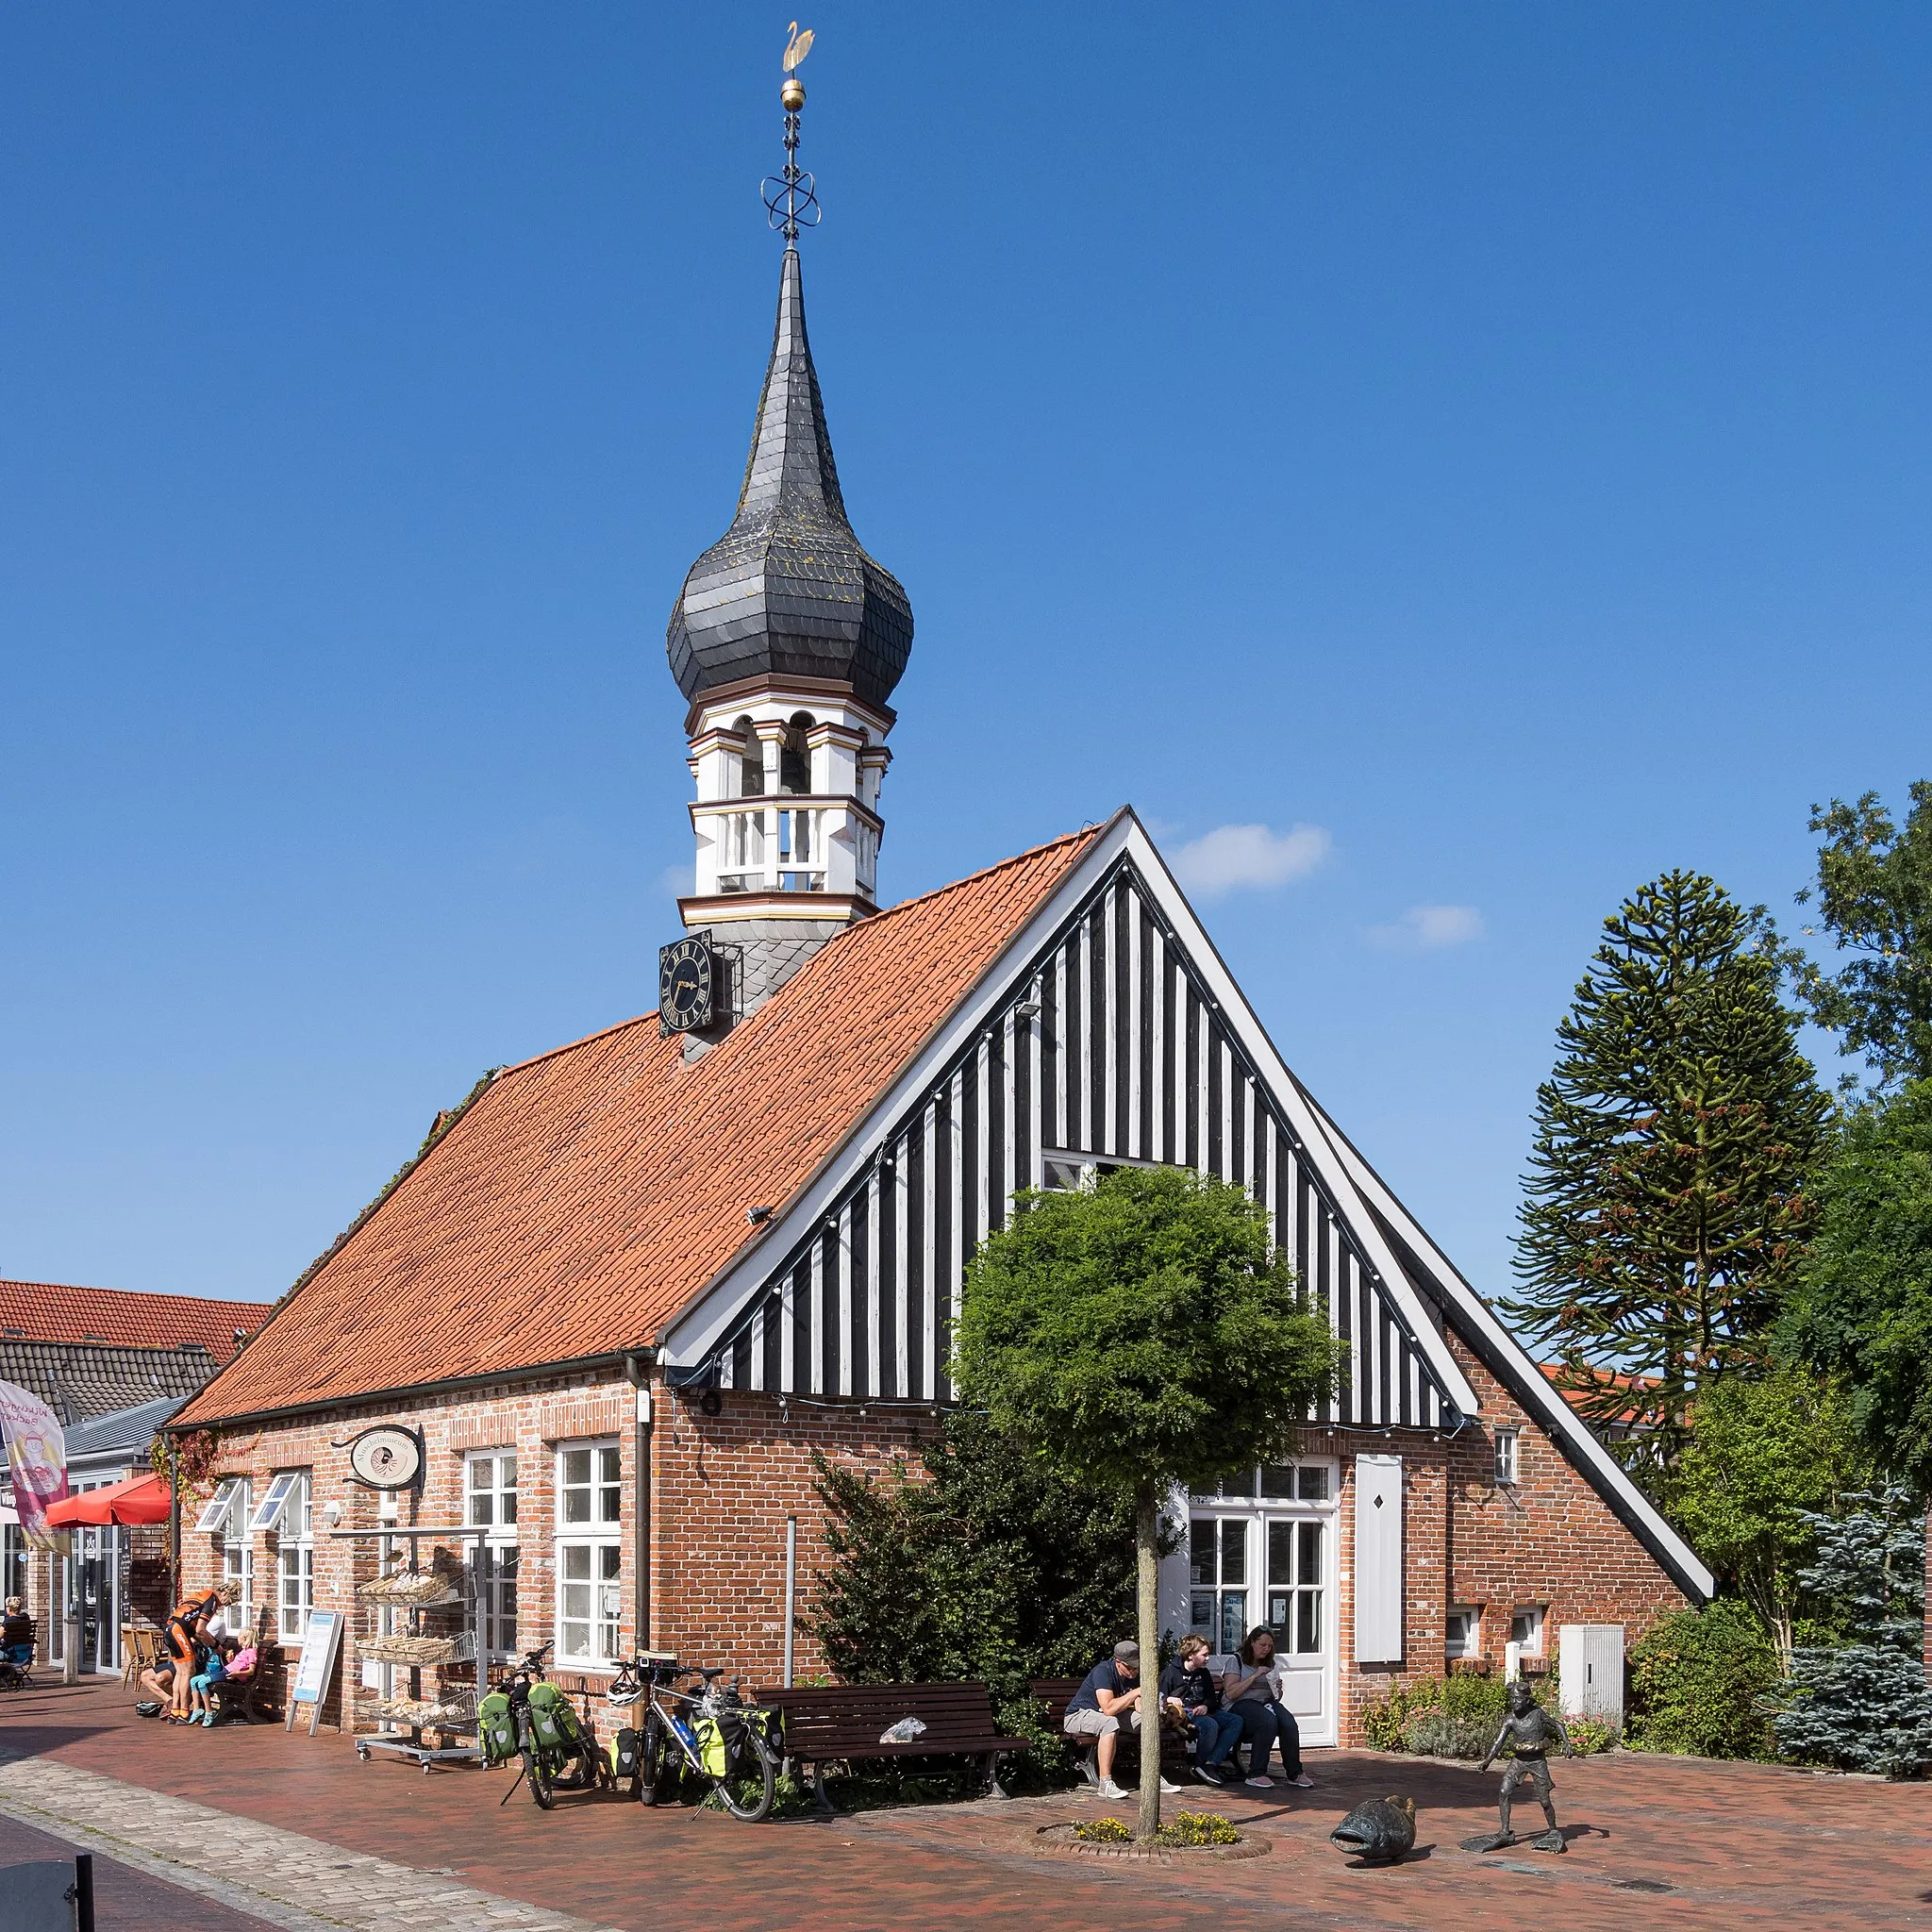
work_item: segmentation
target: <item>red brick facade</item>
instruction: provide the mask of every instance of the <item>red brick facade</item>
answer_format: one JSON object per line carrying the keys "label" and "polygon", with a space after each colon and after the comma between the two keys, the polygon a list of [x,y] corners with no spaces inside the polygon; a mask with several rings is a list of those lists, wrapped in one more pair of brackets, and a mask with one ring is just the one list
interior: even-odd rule
{"label": "red brick facade", "polygon": [[[1483,1413],[1457,1433],[1307,1431],[1304,1453],[1339,1457],[1341,1472],[1338,1616],[1342,1741],[1360,1741],[1362,1711],[1397,1683],[1443,1673],[1446,1613],[1453,1605],[1482,1609],[1482,1655],[1498,1665],[1514,1609],[1544,1608],[1553,1652],[1557,1627],[1570,1622],[1623,1624],[1630,1641],[1683,1598],[1659,1567],[1544,1433],[1464,1351],[1457,1351],[1483,1401]],[[658,1384],[649,1391],[651,1646],[727,1667],[749,1684],[775,1682],[782,1660],[785,1518],[796,1515],[801,1614],[824,1553],[824,1512],[811,1488],[811,1451],[884,1472],[900,1456],[916,1466],[921,1433],[936,1426],[933,1411],[820,1406],[729,1391],[716,1418]],[[323,1720],[340,1723],[344,1684],[358,1728],[377,1723],[377,1696],[362,1688],[358,1641],[376,1630],[375,1612],[356,1607],[355,1586],[374,1574],[374,1541],[331,1537],[330,1529],[373,1529],[378,1521],[375,1494],[348,1481],[346,1440],[373,1421],[396,1420],[423,1429],[428,1456],[422,1495],[404,1499],[404,1518],[439,1528],[462,1522],[464,1452],[513,1448],[519,1457],[519,1643],[528,1648],[554,1634],[556,1446],[564,1441],[616,1440],[623,1479],[621,1643],[634,1634],[638,1392],[622,1379],[533,1382],[499,1394],[472,1392],[232,1435],[217,1463],[221,1473],[250,1475],[258,1498],[277,1470],[311,1470],[314,1604],[351,1610],[342,1671]],[[1400,1666],[1356,1666],[1350,1654],[1353,1457],[1363,1452],[1402,1455],[1405,1490],[1406,1661]],[[184,1574],[194,1588],[218,1575],[222,1557],[214,1538],[193,1536],[188,1508]],[[1500,1425],[1520,1429],[1518,1482],[1506,1491],[1493,1483],[1491,1431]],[[264,1534],[254,1552],[258,1602],[273,1602],[277,1541]],[[801,1675],[824,1671],[824,1657],[800,1631],[794,1659]],[[454,1632],[457,1613],[440,1610],[426,1628]]]}

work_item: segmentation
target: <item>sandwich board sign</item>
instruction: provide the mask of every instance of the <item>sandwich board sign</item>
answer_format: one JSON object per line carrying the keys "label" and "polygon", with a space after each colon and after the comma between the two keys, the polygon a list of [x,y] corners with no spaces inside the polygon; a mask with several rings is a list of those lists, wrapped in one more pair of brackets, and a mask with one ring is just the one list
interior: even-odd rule
{"label": "sandwich board sign", "polygon": [[315,1736],[321,1707],[325,1698],[341,1641],[343,1618],[338,1611],[313,1611],[308,1620],[301,1657],[289,1693],[285,1730],[292,1730],[299,1706],[306,1704],[310,1707],[308,1735]]}

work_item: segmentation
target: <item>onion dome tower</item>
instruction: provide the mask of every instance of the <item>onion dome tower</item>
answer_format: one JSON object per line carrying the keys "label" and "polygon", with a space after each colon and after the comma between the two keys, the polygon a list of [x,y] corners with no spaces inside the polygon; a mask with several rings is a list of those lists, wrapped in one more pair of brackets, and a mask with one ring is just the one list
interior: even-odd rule
{"label": "onion dome tower", "polygon": [[794,71],[809,45],[810,33],[794,36],[784,60],[785,172],[764,183],[767,210],[785,239],[774,335],[741,491],[731,527],[691,568],[666,629],[670,667],[687,701],[696,851],[694,892],[678,903],[687,930],[725,955],[730,994],[709,1025],[679,1028],[702,1035],[751,1011],[836,932],[875,909],[875,869],[883,824],[877,808],[893,713],[888,702],[908,658],[914,624],[905,591],[861,546],[846,515],[806,328],[798,232],[819,219],[813,181],[796,163],[804,90]]}

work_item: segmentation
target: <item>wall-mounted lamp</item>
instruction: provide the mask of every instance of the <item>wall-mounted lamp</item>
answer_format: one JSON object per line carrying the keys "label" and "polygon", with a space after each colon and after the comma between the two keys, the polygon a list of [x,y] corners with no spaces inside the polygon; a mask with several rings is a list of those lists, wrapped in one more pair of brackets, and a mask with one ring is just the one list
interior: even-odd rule
{"label": "wall-mounted lamp", "polygon": [[1016,1018],[1028,1020],[1038,1017],[1042,1009],[1041,1002],[1037,1000],[1028,1000],[1016,1005],[1013,1010]]}
{"label": "wall-mounted lamp", "polygon": [[325,1522],[332,1528],[340,1523],[343,1514],[343,1507],[340,1500],[332,1499],[325,1504],[322,1512]]}

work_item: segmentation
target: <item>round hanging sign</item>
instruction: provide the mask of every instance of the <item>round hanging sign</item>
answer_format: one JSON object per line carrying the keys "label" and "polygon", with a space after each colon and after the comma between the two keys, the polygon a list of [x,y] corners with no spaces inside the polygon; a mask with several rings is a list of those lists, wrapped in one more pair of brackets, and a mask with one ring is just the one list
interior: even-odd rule
{"label": "round hanging sign", "polygon": [[396,1425],[381,1424],[363,1431],[347,1445],[352,1476],[364,1485],[380,1490],[400,1490],[413,1485],[423,1466],[423,1446],[417,1433]]}

